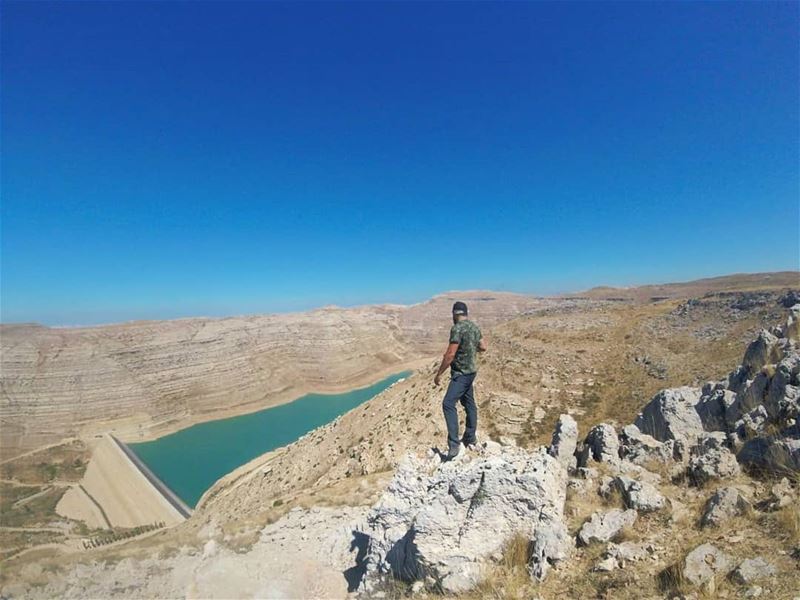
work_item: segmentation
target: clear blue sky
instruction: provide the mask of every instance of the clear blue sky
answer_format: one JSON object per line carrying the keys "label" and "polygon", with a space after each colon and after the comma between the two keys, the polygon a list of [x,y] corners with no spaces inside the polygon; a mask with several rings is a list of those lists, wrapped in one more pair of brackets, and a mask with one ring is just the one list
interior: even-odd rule
{"label": "clear blue sky", "polygon": [[5,2],[2,14],[2,321],[85,324],[132,319],[286,311],[330,304],[418,301],[443,290],[484,288],[549,293],[598,285],[672,281],[733,272],[798,269],[799,232],[798,2],[570,3],[340,3]]}

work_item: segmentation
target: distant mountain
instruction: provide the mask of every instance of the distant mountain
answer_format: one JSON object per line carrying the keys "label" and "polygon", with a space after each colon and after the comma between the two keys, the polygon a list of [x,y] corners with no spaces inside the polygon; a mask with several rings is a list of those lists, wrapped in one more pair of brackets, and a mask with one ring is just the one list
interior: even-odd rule
{"label": "distant mountain", "polygon": [[782,272],[745,274],[734,274],[685,282],[645,285],[634,287],[622,287],[600,286],[569,295],[575,297],[582,297],[595,299],[644,301],[670,298],[691,297],[697,297],[710,293],[725,291],[751,291],[768,290],[784,288],[795,288],[800,286],[800,271],[786,271]]}

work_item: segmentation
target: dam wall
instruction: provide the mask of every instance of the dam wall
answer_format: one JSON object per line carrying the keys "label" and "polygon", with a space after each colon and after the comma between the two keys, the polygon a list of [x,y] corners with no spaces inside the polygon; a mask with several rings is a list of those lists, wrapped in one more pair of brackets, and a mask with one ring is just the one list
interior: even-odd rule
{"label": "dam wall", "polygon": [[67,492],[57,506],[56,511],[61,515],[85,521],[87,514],[99,513],[102,517],[90,519],[90,526],[113,527],[133,527],[163,522],[166,526],[175,525],[184,521],[192,514],[192,510],[136,457],[135,453],[122,442],[110,434],[104,434],[93,449],[92,456],[84,476],[80,484]]}

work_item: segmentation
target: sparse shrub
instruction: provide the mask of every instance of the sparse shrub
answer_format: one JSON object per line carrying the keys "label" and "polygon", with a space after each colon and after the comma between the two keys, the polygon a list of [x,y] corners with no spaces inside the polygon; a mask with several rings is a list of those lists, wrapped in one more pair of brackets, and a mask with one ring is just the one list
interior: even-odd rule
{"label": "sparse shrub", "polygon": [[789,536],[791,542],[795,544],[800,544],[800,506],[796,501],[778,511],[776,518],[781,530],[785,531]]}
{"label": "sparse shrub", "polygon": [[658,583],[661,591],[667,594],[678,594],[682,595],[688,593],[691,586],[684,576],[683,567],[683,561],[679,561],[663,570],[658,574]]}
{"label": "sparse shrub", "polygon": [[614,537],[612,540],[615,543],[620,543],[628,541],[635,541],[639,539],[638,535],[632,527],[623,527]]}

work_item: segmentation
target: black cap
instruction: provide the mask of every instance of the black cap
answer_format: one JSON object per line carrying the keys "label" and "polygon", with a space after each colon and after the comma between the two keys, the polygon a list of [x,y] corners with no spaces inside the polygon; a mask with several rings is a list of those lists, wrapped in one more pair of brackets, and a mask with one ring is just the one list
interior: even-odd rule
{"label": "black cap", "polygon": [[452,310],[453,314],[459,315],[457,314],[467,315],[468,313],[467,305],[464,302],[458,301],[453,304]]}

